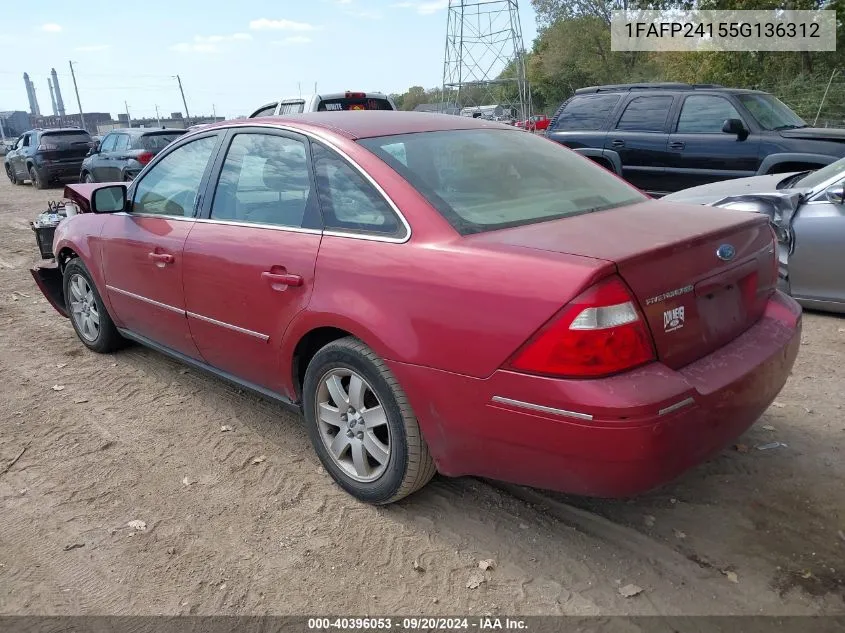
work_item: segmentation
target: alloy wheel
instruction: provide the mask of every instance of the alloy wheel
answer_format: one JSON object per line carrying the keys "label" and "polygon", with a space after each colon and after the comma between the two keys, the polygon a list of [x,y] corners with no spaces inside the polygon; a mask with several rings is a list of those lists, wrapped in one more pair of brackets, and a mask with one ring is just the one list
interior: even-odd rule
{"label": "alloy wheel", "polygon": [[390,460],[391,448],[391,436],[386,414],[381,402],[371,386],[361,375],[348,368],[336,368],[329,371],[320,379],[315,400],[316,416],[319,434],[332,460],[349,477],[360,482],[371,482],[377,480],[385,471]]}
{"label": "alloy wheel", "polygon": [[100,331],[100,316],[94,294],[87,280],[81,274],[74,274],[69,283],[70,293],[71,315],[80,334],[85,340],[92,342],[96,340]]}

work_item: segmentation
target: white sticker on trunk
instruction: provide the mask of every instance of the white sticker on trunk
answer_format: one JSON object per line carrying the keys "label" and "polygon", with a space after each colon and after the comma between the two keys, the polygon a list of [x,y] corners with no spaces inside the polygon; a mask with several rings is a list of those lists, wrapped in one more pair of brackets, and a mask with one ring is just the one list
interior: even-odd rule
{"label": "white sticker on trunk", "polygon": [[685,309],[681,306],[673,309],[664,311],[664,329],[665,333],[673,332],[683,327],[685,317],[684,313]]}

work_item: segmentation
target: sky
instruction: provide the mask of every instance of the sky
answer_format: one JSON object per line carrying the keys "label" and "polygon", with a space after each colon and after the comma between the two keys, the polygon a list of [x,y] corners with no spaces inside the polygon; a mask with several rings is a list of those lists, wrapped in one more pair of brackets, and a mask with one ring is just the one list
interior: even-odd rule
{"label": "sky", "polygon": [[[78,113],[68,61],[72,59],[84,112],[110,112],[114,118],[128,107],[131,118],[154,117],[157,104],[162,115],[184,110],[175,75],[180,75],[191,117],[215,114],[229,118],[246,115],[263,104],[283,96],[313,93],[315,81],[319,92],[364,90],[401,93],[414,84],[433,89],[442,83],[448,0],[240,0],[212,7],[210,0],[148,0],[141,2],[42,0],[30,3],[11,0],[0,22],[0,41],[6,54],[0,56],[0,110],[29,110],[22,73],[30,73],[42,114],[52,114],[47,78],[55,67],[67,113]],[[535,16],[529,0],[519,2],[524,45],[529,49],[536,35]]]}

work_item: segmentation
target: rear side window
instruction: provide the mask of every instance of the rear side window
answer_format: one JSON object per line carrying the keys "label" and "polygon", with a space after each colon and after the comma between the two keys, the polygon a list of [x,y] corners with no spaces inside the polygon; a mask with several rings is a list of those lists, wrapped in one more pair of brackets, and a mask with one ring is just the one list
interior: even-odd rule
{"label": "rear side window", "polygon": [[722,134],[722,127],[726,119],[742,119],[734,106],[726,99],[718,96],[697,95],[687,97],[684,102],[677,127],[677,133],[691,133]]}
{"label": "rear side window", "polygon": [[296,114],[304,112],[304,101],[298,101],[294,102],[290,102],[282,103],[279,110],[280,115]]}
{"label": "rear side window", "polygon": [[80,130],[81,131],[45,132],[40,136],[47,142],[58,145],[69,145],[86,144],[91,143],[92,139],[87,132]]}
{"label": "rear side window", "polygon": [[388,100],[383,98],[339,98],[323,100],[318,104],[318,111],[335,111],[358,110],[393,110],[393,108]]}
{"label": "rear side window", "polygon": [[620,95],[599,95],[586,97],[575,97],[567,104],[555,123],[554,130],[598,130],[602,129],[609,115],[620,99]]}
{"label": "rear side window", "polygon": [[183,134],[179,133],[157,133],[142,136],[138,142],[138,146],[143,149],[151,151],[159,151],[178,138]]}
{"label": "rear side window", "polygon": [[616,127],[619,130],[654,132],[660,132],[664,131],[666,120],[673,101],[673,96],[662,95],[664,96],[643,96],[635,98],[628,103]]}
{"label": "rear side window", "polygon": [[312,153],[317,185],[317,190],[323,214],[324,225],[327,230],[331,230],[398,237],[404,237],[405,227],[384,199],[364,177],[338,154],[315,142],[312,146]]}

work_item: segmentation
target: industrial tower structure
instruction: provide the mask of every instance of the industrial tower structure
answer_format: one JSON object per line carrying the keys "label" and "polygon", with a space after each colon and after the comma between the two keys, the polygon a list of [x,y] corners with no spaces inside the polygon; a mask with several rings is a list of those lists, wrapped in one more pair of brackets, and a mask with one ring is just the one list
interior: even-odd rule
{"label": "industrial tower structure", "polygon": [[[514,116],[523,120],[530,115],[530,90],[526,75],[525,56],[519,12],[518,0],[449,0],[443,79],[443,101],[446,105],[461,108],[478,116]],[[499,109],[481,108],[494,105],[503,106]],[[500,110],[512,110],[503,115]]]}
{"label": "industrial tower structure", "polygon": [[56,103],[58,116],[65,117],[65,108],[58,80],[57,72],[54,67],[51,70],[52,84],[55,94]]}
{"label": "industrial tower structure", "polygon": [[24,73],[23,76],[25,83],[29,105],[31,115],[40,116],[41,113],[38,104],[34,85],[30,79],[28,73]]}

